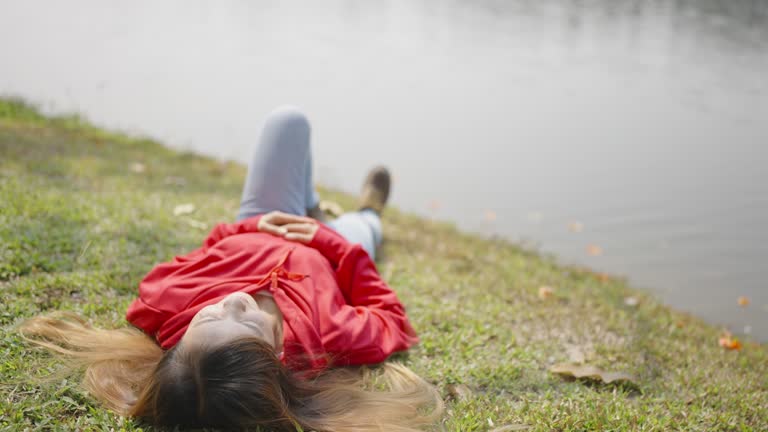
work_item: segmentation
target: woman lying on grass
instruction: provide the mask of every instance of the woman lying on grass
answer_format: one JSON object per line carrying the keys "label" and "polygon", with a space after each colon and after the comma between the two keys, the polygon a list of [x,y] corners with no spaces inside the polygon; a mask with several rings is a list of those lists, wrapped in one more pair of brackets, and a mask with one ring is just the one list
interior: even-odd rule
{"label": "woman lying on grass", "polygon": [[380,215],[389,194],[390,176],[384,168],[373,169],[364,184],[360,211],[346,214],[325,226],[306,214],[319,214],[319,199],[312,186],[309,121],[298,111],[284,107],[268,116],[247,175],[237,223],[216,225],[199,249],[156,266],[139,284],[139,296],[127,310],[127,320],[136,327],[113,330],[94,329],[72,314],[35,318],[22,325],[22,332],[28,339],[85,367],[84,385],[92,395],[119,413],[160,425],[238,428],[263,426],[270,430],[366,431],[412,431],[438,420],[443,404],[434,388],[401,364],[384,364],[380,383],[367,380],[363,369],[330,367],[381,363],[393,353],[407,349],[418,340],[395,293],[380,278],[372,259],[381,238]]}

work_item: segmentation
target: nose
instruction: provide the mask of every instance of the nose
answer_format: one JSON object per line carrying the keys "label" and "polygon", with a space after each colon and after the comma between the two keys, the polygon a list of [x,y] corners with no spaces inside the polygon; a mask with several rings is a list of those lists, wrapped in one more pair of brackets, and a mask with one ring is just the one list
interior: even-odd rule
{"label": "nose", "polygon": [[230,296],[226,298],[222,304],[226,312],[239,314],[245,312],[247,305],[247,300],[239,296]]}

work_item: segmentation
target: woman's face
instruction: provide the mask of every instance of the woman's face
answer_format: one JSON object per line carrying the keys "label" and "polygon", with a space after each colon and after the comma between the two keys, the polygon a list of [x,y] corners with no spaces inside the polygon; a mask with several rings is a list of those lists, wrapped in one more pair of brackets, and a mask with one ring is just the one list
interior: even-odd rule
{"label": "woman's face", "polygon": [[257,337],[265,341],[278,351],[282,349],[282,342],[278,337],[278,318],[260,308],[257,302],[248,294],[237,292],[227,296],[217,303],[204,307],[195,315],[182,339],[185,346],[221,344],[242,337]]}

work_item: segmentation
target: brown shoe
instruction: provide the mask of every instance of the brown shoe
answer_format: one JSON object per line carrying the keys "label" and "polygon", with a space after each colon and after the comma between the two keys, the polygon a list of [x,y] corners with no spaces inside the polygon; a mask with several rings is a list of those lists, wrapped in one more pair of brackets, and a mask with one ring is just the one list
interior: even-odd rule
{"label": "brown shoe", "polygon": [[373,210],[380,215],[385,207],[389,196],[391,185],[391,177],[389,172],[384,166],[379,166],[374,168],[369,172],[363,185],[360,200],[360,210],[367,209]]}

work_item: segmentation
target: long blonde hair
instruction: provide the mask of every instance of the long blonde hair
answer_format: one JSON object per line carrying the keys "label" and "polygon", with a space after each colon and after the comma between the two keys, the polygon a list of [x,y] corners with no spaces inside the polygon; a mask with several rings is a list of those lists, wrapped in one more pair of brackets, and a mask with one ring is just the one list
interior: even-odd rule
{"label": "long blonde hair", "polygon": [[126,328],[109,330],[95,328],[71,312],[28,319],[19,329],[27,341],[47,349],[67,362],[70,370],[84,370],[83,385],[90,394],[109,408],[123,415],[140,418],[153,424],[170,425],[241,427],[263,426],[273,430],[296,430],[296,426],[309,430],[328,432],[377,431],[414,432],[439,420],[445,408],[436,389],[405,366],[397,363],[387,363],[375,370],[366,367],[358,368],[332,369],[310,379],[293,373],[281,364],[271,347],[254,338],[239,339],[218,347],[187,350],[180,344],[165,352],[153,340],[138,329]]}

